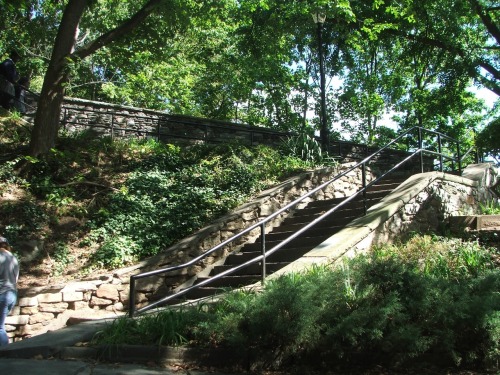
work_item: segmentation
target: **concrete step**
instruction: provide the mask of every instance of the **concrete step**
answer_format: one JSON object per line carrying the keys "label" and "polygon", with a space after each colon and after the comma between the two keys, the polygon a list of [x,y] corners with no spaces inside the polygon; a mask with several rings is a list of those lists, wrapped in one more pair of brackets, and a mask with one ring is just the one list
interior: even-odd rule
{"label": "concrete step", "polygon": [[[336,225],[340,225],[345,221],[341,218],[355,218],[360,216],[364,214],[364,210],[363,207],[359,207],[355,208],[343,208],[338,211],[333,213],[328,217],[323,220],[335,220],[329,223],[334,223],[335,221]],[[315,219],[320,214],[316,213],[313,213],[309,215],[302,213],[285,219],[282,224],[282,226],[286,226],[290,225],[308,223]],[[320,223],[316,224],[320,226]]]}
{"label": "concrete step", "polygon": [[[261,276],[261,264],[257,263],[249,266],[243,269],[240,269],[231,275],[256,275]],[[269,274],[273,273],[291,263],[289,262],[266,262],[266,272]],[[210,276],[216,275],[226,271],[235,267],[231,265],[221,265],[219,266],[215,266],[210,274]]]}
{"label": "concrete step", "polygon": [[[302,209],[298,210],[294,212],[293,217],[307,216],[316,214],[319,215],[336,206],[341,202],[337,203],[328,201],[321,201],[324,203],[311,206],[309,205]],[[352,200],[344,205],[338,209],[347,209],[345,210],[363,208],[365,203],[362,198]],[[379,202],[385,194],[378,197],[367,197],[366,206],[369,207]]]}
{"label": "concrete step", "polygon": [[[213,281],[208,284],[208,287],[213,288],[238,288],[253,284],[261,280],[261,275],[239,275],[235,276],[229,275],[218,279],[214,279]],[[211,277],[200,277],[196,280],[195,285],[213,278]]]}
{"label": "concrete step", "polygon": [[[320,207],[331,207],[340,204],[347,198],[343,197],[339,198],[335,198],[323,200],[314,201],[310,203],[304,208],[298,211],[305,209],[310,209]],[[379,200],[381,199],[392,191],[392,189],[384,190],[372,191],[366,193],[368,200]],[[350,204],[359,205],[363,200],[363,194],[361,193],[351,201]]]}
{"label": "concrete step", "polygon": [[[318,244],[323,241],[327,239],[330,235],[324,232],[322,234],[316,235],[306,237],[300,236],[291,241],[285,245],[284,249],[300,247],[307,246],[316,246],[313,244]],[[248,243],[243,246],[240,251],[241,253],[250,252],[261,252],[261,243],[258,241],[254,243]],[[275,246],[281,243],[283,239],[276,239],[274,240],[266,238],[266,249],[270,249]]]}
{"label": "concrete step", "polygon": [[[276,232],[271,232],[266,235],[266,244],[268,240],[269,241],[275,242],[284,240],[292,235],[300,229],[302,229],[307,223],[299,223],[282,227],[280,226]],[[328,235],[331,235],[337,232],[346,225],[332,225],[325,223],[321,222],[306,231],[301,235],[309,238],[318,236],[323,237],[327,231]]]}
{"label": "concrete step", "polygon": [[[267,257],[266,256],[266,261],[273,262],[292,262],[298,259],[306,253],[316,246],[316,243],[315,245],[290,248],[284,248]],[[261,255],[261,251],[250,251],[246,252],[242,252],[229,255],[226,259],[224,265],[230,265],[235,266],[256,258]]]}

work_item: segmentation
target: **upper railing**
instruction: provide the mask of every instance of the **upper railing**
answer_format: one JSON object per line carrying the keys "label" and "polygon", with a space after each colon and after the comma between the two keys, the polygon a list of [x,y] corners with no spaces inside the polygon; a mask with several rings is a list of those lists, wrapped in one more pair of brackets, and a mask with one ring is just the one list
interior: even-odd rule
{"label": "upper railing", "polygon": [[[366,199],[366,192],[368,188],[383,178],[397,170],[406,167],[411,166],[410,170],[415,173],[436,170],[457,173],[461,173],[464,157],[470,158],[471,149],[463,154],[458,141],[441,133],[424,129],[419,127],[414,127],[400,135],[388,144],[328,181],[324,182],[307,193],[258,222],[252,225],[197,257],[183,264],[130,276],[129,311],[130,317],[166,303],[185,294],[194,289],[205,286],[216,280],[256,263],[261,263],[261,278],[263,283],[266,277],[266,258],[278,251],[291,241],[357,197],[362,194],[364,203],[365,215],[367,210]],[[153,276],[164,275],[195,265],[207,257],[251,232],[260,227],[260,234],[261,254],[253,259],[218,274],[197,284],[166,296],[146,306],[136,309],[135,303],[136,281]],[[348,197],[341,203],[328,210],[270,249],[266,249],[266,225],[270,223],[281,214],[294,208],[300,203],[356,169],[361,169],[362,182],[360,190]],[[413,148],[413,152],[407,153],[399,160],[392,160],[393,164],[379,173],[377,178],[368,183],[366,178],[367,168],[373,161],[379,168],[382,156],[392,147],[400,144],[406,144]],[[409,163],[418,159],[416,163]]]}

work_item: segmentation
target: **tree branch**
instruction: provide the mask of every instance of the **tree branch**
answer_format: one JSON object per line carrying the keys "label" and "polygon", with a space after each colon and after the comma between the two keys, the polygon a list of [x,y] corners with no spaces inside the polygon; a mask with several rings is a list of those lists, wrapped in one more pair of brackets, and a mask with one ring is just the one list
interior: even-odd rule
{"label": "tree branch", "polygon": [[495,38],[496,42],[500,45],[500,29],[495,23],[487,12],[485,12],[478,0],[469,0],[469,2],[474,11],[480,18],[486,28],[491,35]]}
{"label": "tree branch", "polygon": [[78,59],[83,59],[94,53],[94,52],[103,47],[112,43],[137,27],[165,0],[150,0],[135,14],[130,18],[115,28],[100,36],[92,42],[82,47],[72,54],[71,58]]}
{"label": "tree branch", "polygon": [[[491,64],[484,60],[480,59],[473,62],[468,63],[471,67],[471,75],[476,78],[477,78],[484,84],[489,83],[485,86],[496,94],[500,96],[500,71]],[[391,29],[388,33],[398,36],[426,45],[439,48],[448,52],[459,56],[465,60],[471,55],[468,52],[439,40],[423,36],[418,36],[410,34],[401,33]],[[483,78],[478,78],[477,72],[472,73],[472,68],[477,67],[482,68],[494,78],[491,80],[481,76]]]}

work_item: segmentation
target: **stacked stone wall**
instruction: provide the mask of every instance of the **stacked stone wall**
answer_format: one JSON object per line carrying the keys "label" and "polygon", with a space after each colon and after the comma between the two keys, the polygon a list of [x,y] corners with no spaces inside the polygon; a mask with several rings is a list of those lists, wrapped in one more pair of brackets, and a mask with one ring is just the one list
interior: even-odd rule
{"label": "stacked stone wall", "polygon": [[476,183],[468,184],[461,182],[445,179],[436,179],[405,204],[392,216],[381,225],[375,232],[375,238],[372,244],[382,244],[394,241],[394,239],[401,239],[414,232],[419,233],[426,233],[448,228],[450,217],[462,215],[472,215],[480,213],[479,205],[497,198],[493,191],[487,186]]}
{"label": "stacked stone wall", "polygon": [[[102,102],[66,97],[64,100],[60,118],[62,131],[69,134],[77,132],[86,131],[99,136],[108,136],[114,138],[123,138],[154,139],[167,143],[183,145],[202,143],[209,143],[216,144],[220,143],[237,142],[252,146],[258,145],[279,146],[293,133],[276,131],[265,127],[182,115],[169,114],[163,111],[151,110]],[[330,153],[345,162],[361,160],[376,152],[378,148],[346,141],[331,140]],[[403,151],[387,149],[369,163],[373,168],[376,163],[379,169],[383,169],[382,165],[392,167],[395,161],[401,160],[409,154]],[[32,111],[28,114],[32,117],[37,104],[35,98],[31,97],[29,104]],[[432,167],[432,158],[425,157],[426,170]],[[415,158],[412,165],[418,165],[419,161]]]}
{"label": "stacked stone wall", "polygon": [[[32,288],[25,290],[19,290],[17,304],[12,313],[6,320],[6,329],[10,338],[15,341],[61,328],[66,325],[93,318],[114,317],[124,314],[128,306],[129,294],[129,281],[131,275],[184,263],[203,253],[288,204],[352,165],[344,165],[339,169],[331,168],[305,173],[300,176],[290,179],[278,186],[263,192],[251,202],[240,207],[236,210],[166,250],[160,254],[132,267],[117,270],[97,277],[44,288]],[[260,233],[256,230],[215,254],[206,258],[203,263],[167,276],[144,279],[137,283],[136,303],[138,307],[164,296],[170,291],[194,278],[200,271],[226,256],[229,252],[238,250],[245,242],[254,240]],[[357,168],[301,203],[299,208],[311,201],[349,196],[359,189],[362,183],[361,169]],[[278,225],[290,212],[286,212],[275,218],[266,229],[268,231],[274,226]],[[367,182],[375,178],[368,169]]]}

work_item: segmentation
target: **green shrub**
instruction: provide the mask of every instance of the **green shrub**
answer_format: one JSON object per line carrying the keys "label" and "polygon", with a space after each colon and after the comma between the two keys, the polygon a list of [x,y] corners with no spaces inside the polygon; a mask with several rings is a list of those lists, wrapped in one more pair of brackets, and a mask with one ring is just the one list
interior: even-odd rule
{"label": "green shrub", "polygon": [[336,164],[334,160],[330,158],[328,154],[322,150],[321,144],[311,135],[303,133],[295,136],[290,136],[281,144],[280,148],[284,154],[298,158],[313,165],[315,164],[334,165]]}
{"label": "green shrub", "polygon": [[48,224],[49,217],[43,208],[33,199],[27,196],[25,199],[21,200],[3,203],[0,207],[0,215],[9,219],[2,231],[2,235],[6,236],[12,243],[16,243],[20,239],[26,239],[31,237],[40,233],[43,227]]}
{"label": "green shrub", "polygon": [[[176,335],[195,345],[235,346],[242,349],[253,348],[260,365],[267,368],[282,368],[290,365],[307,364],[321,368],[348,368],[378,365],[399,367],[424,365],[445,368],[452,366],[467,368],[498,368],[500,357],[499,325],[500,315],[500,271],[485,259],[466,263],[470,248],[485,255],[490,251],[476,246],[471,247],[438,237],[423,236],[413,238],[406,244],[379,248],[370,255],[347,260],[337,268],[317,267],[301,274],[288,274],[266,283],[263,293],[234,293],[212,305],[198,306],[189,316],[199,315],[183,330],[180,324],[175,325]],[[432,261],[438,254],[447,270]],[[141,325],[149,317],[140,318]],[[139,342],[146,338],[135,337]]]}
{"label": "green shrub", "polygon": [[129,264],[137,260],[137,256],[140,252],[140,248],[133,239],[126,236],[118,235],[117,235],[106,238],[104,242],[92,256],[93,261],[103,267],[117,268],[125,264]]}
{"label": "green shrub", "polygon": [[55,262],[53,269],[53,275],[59,275],[63,274],[65,269],[67,268],[70,263],[74,261],[74,258],[70,254],[69,247],[64,243],[60,242],[55,244],[56,245],[54,250],[52,254],[52,258]]}

